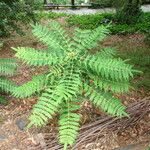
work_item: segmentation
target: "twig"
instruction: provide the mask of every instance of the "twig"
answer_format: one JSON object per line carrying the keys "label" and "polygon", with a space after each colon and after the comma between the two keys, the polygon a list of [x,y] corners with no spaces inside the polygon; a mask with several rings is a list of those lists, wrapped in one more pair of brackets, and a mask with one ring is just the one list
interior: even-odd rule
{"label": "twig", "polygon": [[[105,136],[106,130],[107,132],[112,131],[116,131],[121,132],[130,125],[134,125],[146,115],[150,113],[150,96],[143,99],[128,106],[127,111],[130,115],[132,117],[128,118],[127,117],[123,118],[116,118],[108,116],[100,117],[99,117],[97,121],[84,125],[81,127],[79,136],[78,137],[77,142],[71,150],[74,150],[80,147],[81,146],[85,145],[99,139],[104,136]],[[60,150],[62,149],[62,145],[58,145],[57,134],[55,129],[53,132],[54,133],[45,133],[44,136],[46,137],[44,137],[47,148],[47,150],[53,150],[55,149]],[[41,150],[37,148],[36,146],[34,150]]]}

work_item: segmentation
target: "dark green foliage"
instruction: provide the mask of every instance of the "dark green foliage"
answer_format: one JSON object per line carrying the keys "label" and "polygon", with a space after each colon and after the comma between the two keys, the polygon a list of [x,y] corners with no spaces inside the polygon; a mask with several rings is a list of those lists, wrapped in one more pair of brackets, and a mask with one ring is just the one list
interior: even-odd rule
{"label": "dark green foliage", "polygon": [[142,33],[146,33],[147,31],[150,27],[150,22],[140,22],[142,23],[137,23],[132,25],[122,24],[115,24],[110,27],[110,30],[112,34],[133,34],[137,32]]}
{"label": "dark green foliage", "polygon": [[23,33],[21,29],[21,23],[25,23],[24,24],[31,21],[32,20],[34,20],[34,16],[30,6],[25,5],[23,2],[15,1],[16,2],[8,1],[4,1],[0,2],[0,37],[3,36],[9,36],[12,32],[16,31],[17,33],[21,34]]}
{"label": "dark green foliage", "polygon": [[65,17],[70,16],[64,13],[57,13],[51,12],[47,13],[43,12],[38,12],[40,13],[35,14],[35,16],[37,20],[44,19],[55,19],[63,17]]}
{"label": "dark green foliage", "polygon": [[111,7],[113,6],[113,0],[91,0],[92,8],[98,8]]}
{"label": "dark green foliage", "polygon": [[84,15],[71,15],[66,19],[70,26],[74,26],[73,25],[77,26],[82,29],[94,29],[98,27],[98,26],[102,24],[103,20],[107,19],[111,21],[113,20],[113,14],[106,13],[104,14],[100,14]]}
{"label": "dark green foliage", "polygon": [[[135,10],[132,8],[123,8],[125,9],[118,10],[116,14],[115,19],[118,23],[123,24],[129,24],[127,25],[138,23],[136,22],[140,22],[141,18],[142,20],[143,15],[142,11],[139,9],[140,10]],[[133,12],[129,12],[130,10],[129,9],[133,10],[131,11]],[[138,12],[135,12],[136,11]]]}
{"label": "dark green foliage", "polygon": [[[92,4],[92,8],[100,8],[109,7],[113,7],[119,4],[115,4],[117,3],[122,3],[122,0],[90,0],[91,4]],[[150,0],[141,0],[141,3],[144,4],[150,4]]]}
{"label": "dark green foliage", "polygon": [[80,122],[80,116],[79,111],[81,102],[85,101],[85,99],[92,103],[97,107],[100,108],[109,114],[120,117],[128,116],[125,110],[126,108],[119,99],[115,98],[115,93],[121,93],[128,92],[130,87],[129,83],[131,78],[133,77],[133,72],[137,72],[132,67],[132,65],[127,64],[126,61],[116,57],[116,51],[111,48],[107,48],[101,49],[101,51],[95,54],[91,54],[89,50],[96,47],[98,42],[103,40],[109,33],[108,29],[102,25],[93,30],[82,30],[76,27],[74,36],[70,37],[60,25],[58,22],[51,22],[48,28],[38,24],[34,25],[32,33],[38,38],[40,42],[47,45],[47,49],[43,51],[25,47],[13,48],[16,52],[16,56],[21,59],[26,63],[32,66],[48,66],[49,68],[48,72],[33,78],[33,80],[21,86],[14,92],[16,96],[21,98],[30,96],[36,92],[41,91],[38,102],[34,106],[30,118],[29,117],[30,122],[28,127],[34,126],[42,126],[47,124],[49,120],[57,113],[59,116],[58,126],[59,125],[59,142],[64,145],[64,149],[66,150],[68,146],[74,144],[78,133]]}
{"label": "dark green foliage", "polygon": [[30,7],[31,7],[35,10],[43,10],[44,9],[43,5],[44,7],[44,0],[24,0],[26,5],[30,5]]}
{"label": "dark green foliage", "polygon": [[144,33],[148,31],[150,27],[150,13],[145,13],[144,12],[143,17],[140,21],[140,22],[130,25],[124,24],[122,24],[115,22],[115,14],[103,14],[85,15],[71,15],[66,19],[69,25],[72,26],[77,26],[82,29],[93,29],[97,27],[102,24],[106,25],[105,24],[105,20],[107,25],[110,22],[112,22],[110,27],[109,28],[112,34],[131,34],[136,32],[140,32]]}
{"label": "dark green foliage", "polygon": [[142,0],[142,4],[150,4],[150,0]]}
{"label": "dark green foliage", "polygon": [[8,101],[4,98],[6,97],[0,96],[0,105],[7,105],[8,103]]}
{"label": "dark green foliage", "polygon": [[145,35],[145,40],[144,40],[147,45],[150,45],[150,30],[148,30]]}
{"label": "dark green foliage", "polygon": [[118,1],[115,3],[119,3],[120,5],[118,5],[116,14],[115,18],[117,21],[118,22],[121,24],[134,24],[138,22],[139,22],[139,21],[142,17],[142,10],[140,9],[141,5],[141,4],[140,0],[119,0],[119,2]]}
{"label": "dark green foliage", "polygon": [[16,2],[19,2],[19,0],[1,0],[1,2],[3,2],[9,5],[11,5]]}

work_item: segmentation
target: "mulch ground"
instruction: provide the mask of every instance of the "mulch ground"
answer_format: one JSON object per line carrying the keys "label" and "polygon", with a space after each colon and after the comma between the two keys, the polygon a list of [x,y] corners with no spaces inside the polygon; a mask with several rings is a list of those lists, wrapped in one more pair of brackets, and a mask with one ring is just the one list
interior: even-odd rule
{"label": "mulch ground", "polygon": [[[35,97],[27,99],[17,99],[7,96],[9,103],[7,106],[0,106],[0,150],[26,150],[30,145],[35,146],[38,144],[34,137],[40,133],[52,132],[52,130],[55,125],[55,119],[53,124],[49,125],[44,129],[39,129],[21,130],[16,123],[20,118],[26,122],[33,105],[37,102],[37,98]],[[95,148],[95,150],[109,150],[113,149],[117,147],[123,147],[123,146],[142,142],[146,141],[150,141],[150,136],[146,136],[141,134],[148,132],[150,123],[150,115],[148,114],[133,126],[128,125],[130,126],[121,132],[122,133],[111,132],[108,134],[106,129],[106,136],[101,139],[102,140],[97,143],[101,143],[101,147],[100,145],[99,148]],[[44,46],[39,44],[34,38],[34,41],[32,35],[27,35],[29,36],[20,38],[20,37],[8,39],[2,39],[5,41],[3,47],[0,51],[0,58],[5,58],[14,57],[15,52],[11,50],[11,47],[25,46],[39,48],[43,48]],[[124,50],[130,46],[143,46],[143,35],[138,35],[134,35],[126,36],[113,36],[107,39],[103,44],[105,46],[109,46],[124,47],[120,50]],[[25,65],[18,61],[19,67],[17,74],[10,79],[14,80],[18,84],[22,84],[30,80],[32,76],[41,73],[47,69],[43,67],[36,69],[38,68],[31,68]],[[150,93],[142,89],[139,91],[132,91],[128,94],[124,95],[118,95],[123,99],[123,103],[127,106],[149,95]],[[103,113],[98,110],[94,109],[90,104],[86,104],[87,108],[82,110],[82,113],[84,117],[83,123],[87,123],[93,120]],[[145,150],[147,144],[144,145],[141,150]],[[124,41],[128,41],[128,45],[124,44],[123,40]],[[89,147],[85,149],[94,149]],[[117,45],[118,42],[121,45]]]}

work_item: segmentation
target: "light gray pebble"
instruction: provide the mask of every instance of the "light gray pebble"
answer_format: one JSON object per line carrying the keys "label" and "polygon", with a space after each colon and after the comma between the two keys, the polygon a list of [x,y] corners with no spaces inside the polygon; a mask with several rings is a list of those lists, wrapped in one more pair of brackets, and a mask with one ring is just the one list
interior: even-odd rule
{"label": "light gray pebble", "polygon": [[19,119],[16,121],[16,125],[17,125],[19,129],[23,131],[25,128],[27,123],[26,122],[24,119]]}
{"label": "light gray pebble", "polygon": [[2,141],[6,139],[7,137],[4,135],[0,135],[0,141]]}

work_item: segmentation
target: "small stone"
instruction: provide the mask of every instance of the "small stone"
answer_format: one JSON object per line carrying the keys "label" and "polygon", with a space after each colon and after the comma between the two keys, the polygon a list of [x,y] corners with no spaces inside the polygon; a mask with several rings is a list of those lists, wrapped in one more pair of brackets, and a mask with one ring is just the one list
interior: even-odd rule
{"label": "small stone", "polygon": [[0,141],[7,139],[6,138],[6,136],[2,135],[0,135]]}
{"label": "small stone", "polygon": [[27,124],[25,120],[21,119],[20,119],[16,121],[16,125],[17,125],[19,129],[23,131],[26,126],[26,124]]}
{"label": "small stone", "polygon": [[136,137],[138,135],[136,133],[132,133],[131,136],[132,137]]}
{"label": "small stone", "polygon": [[127,105],[129,103],[126,101],[124,101],[124,104]]}

